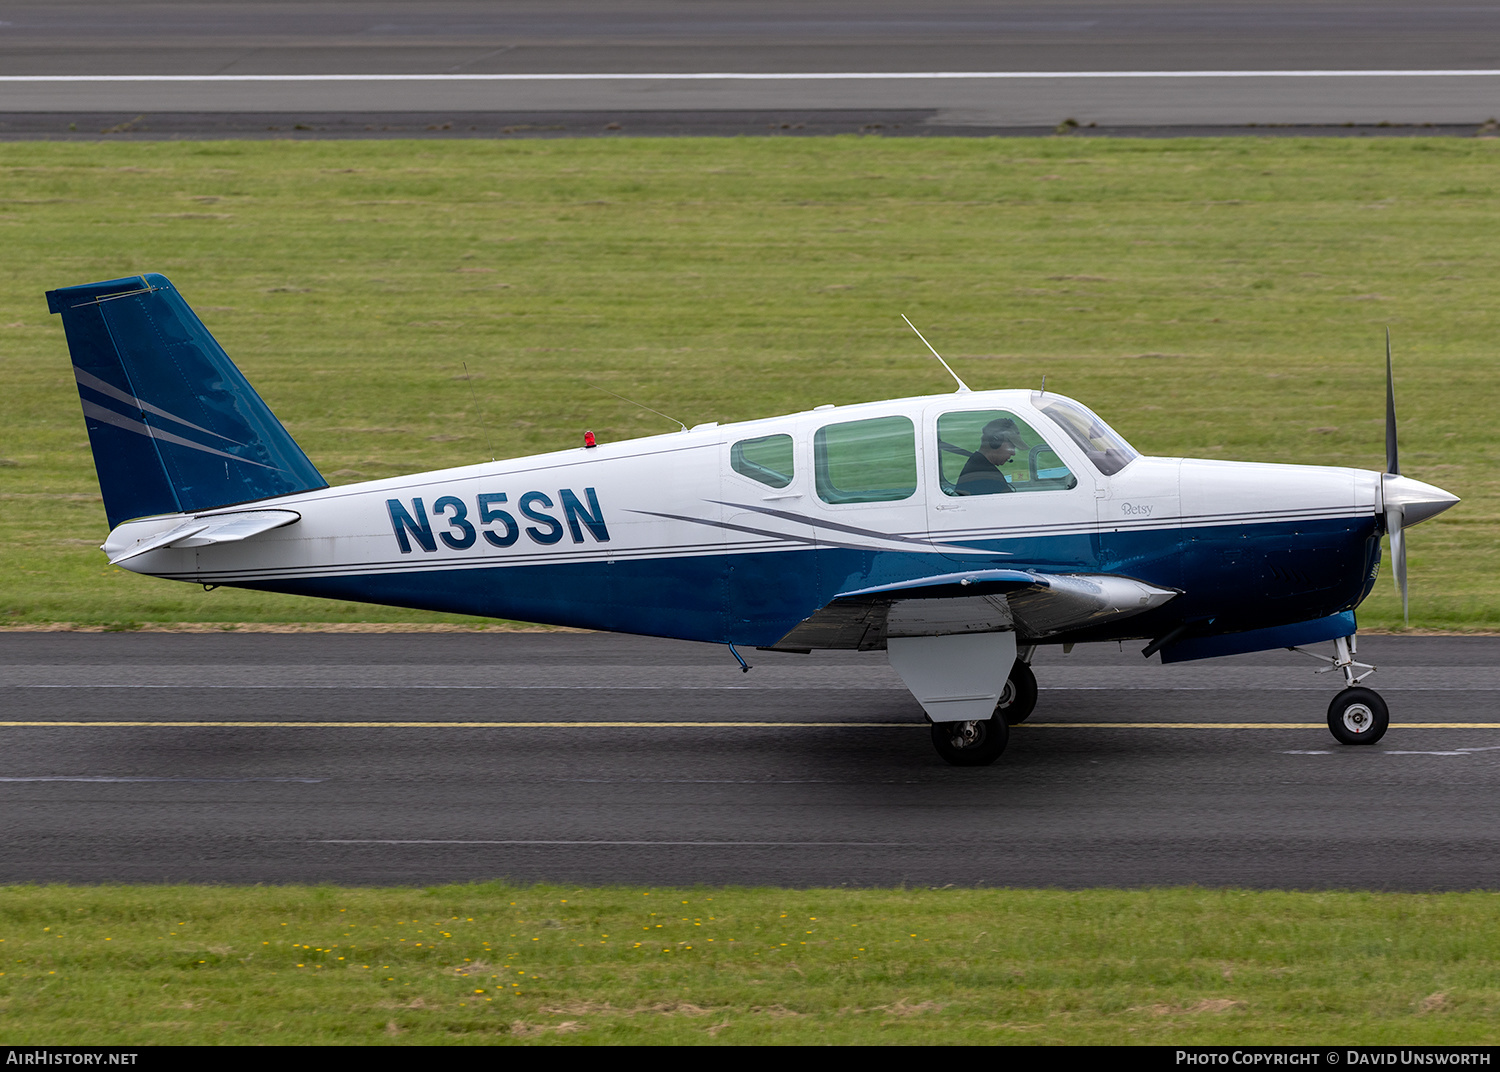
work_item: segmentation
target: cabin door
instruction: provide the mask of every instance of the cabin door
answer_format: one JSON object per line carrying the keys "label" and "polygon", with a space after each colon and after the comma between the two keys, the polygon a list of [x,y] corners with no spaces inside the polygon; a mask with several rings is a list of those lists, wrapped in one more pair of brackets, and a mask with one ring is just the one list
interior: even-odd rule
{"label": "cabin door", "polygon": [[952,399],[927,407],[922,431],[931,455],[927,473],[928,535],[955,568],[1040,568],[1046,570],[1088,570],[1094,561],[1093,534],[1096,518],[1094,475],[1069,464],[1047,437],[1062,438],[1026,414]]}

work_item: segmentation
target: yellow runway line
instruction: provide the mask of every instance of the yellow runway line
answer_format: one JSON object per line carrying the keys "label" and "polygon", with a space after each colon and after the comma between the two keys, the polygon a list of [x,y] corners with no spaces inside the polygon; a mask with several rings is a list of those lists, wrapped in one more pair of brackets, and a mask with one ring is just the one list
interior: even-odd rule
{"label": "yellow runway line", "polygon": [[[776,722],[758,721],[323,721],[219,721],[34,720],[28,721],[0,721],[0,728],[349,728],[496,728],[806,728],[927,728],[927,723]],[[1301,730],[1326,728],[1326,722],[1109,722],[1065,723],[1029,722],[1012,728],[1025,730],[1036,728],[1083,729]],[[1436,729],[1500,729],[1500,722],[1446,722],[1391,724],[1391,730]]]}
{"label": "yellow runway line", "polygon": [[439,721],[336,721],[70,721],[0,721],[0,728],[82,727],[93,728],[436,728],[874,728],[926,726],[924,723],[774,722],[736,722],[714,721],[672,722],[640,721],[481,721],[477,722]]}

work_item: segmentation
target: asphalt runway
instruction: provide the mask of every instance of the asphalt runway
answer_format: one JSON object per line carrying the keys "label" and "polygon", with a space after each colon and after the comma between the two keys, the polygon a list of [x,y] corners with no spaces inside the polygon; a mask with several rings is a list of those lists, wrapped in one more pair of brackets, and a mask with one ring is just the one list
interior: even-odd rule
{"label": "asphalt runway", "polygon": [[879,653],[753,654],[745,675],[722,647],[597,634],[147,634],[1,633],[0,882],[327,883],[409,885],[480,879],[634,884],[1104,886],[1181,885],[1422,890],[1492,888],[1500,883],[1500,638],[1365,638],[1360,654],[1381,667],[1371,680],[1392,706],[1393,729],[1376,747],[1339,747],[1322,724],[1335,685],[1306,658],[1284,651],[1165,668],[1112,645],[1044,650],[1037,663],[1043,700],[993,768],[950,769],[932,751],[920,712]]}
{"label": "asphalt runway", "polygon": [[[1470,133],[1500,113],[1500,6],[1383,0],[1214,0],[907,3],[903,0],[809,0],[750,4],[711,0],[686,5],[658,0],[589,0],[292,4],[190,0],[184,3],[23,3],[0,5],[0,137],[170,137],[272,135],[389,136],[416,125],[424,136],[567,136],[590,133],[750,133],[803,129],[836,112],[833,129],[902,134],[1036,132],[1070,119],[1099,131],[1206,132],[1289,126],[1330,133],[1411,127]],[[365,116],[358,128],[326,116]],[[559,124],[535,121],[547,113],[569,116]]]}

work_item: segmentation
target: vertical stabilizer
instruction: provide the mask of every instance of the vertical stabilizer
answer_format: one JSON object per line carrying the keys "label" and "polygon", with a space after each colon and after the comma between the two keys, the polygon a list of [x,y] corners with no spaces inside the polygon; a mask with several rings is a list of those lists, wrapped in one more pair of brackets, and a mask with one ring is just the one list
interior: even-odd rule
{"label": "vertical stabilizer", "polygon": [[147,275],[47,291],[49,310],[62,316],[109,524],[161,513],[198,511],[324,488],[326,482],[165,276]]}

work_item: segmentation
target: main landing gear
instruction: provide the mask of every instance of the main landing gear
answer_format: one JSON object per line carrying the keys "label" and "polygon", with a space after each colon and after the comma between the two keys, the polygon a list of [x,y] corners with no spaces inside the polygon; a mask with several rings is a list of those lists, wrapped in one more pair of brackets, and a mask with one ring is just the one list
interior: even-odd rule
{"label": "main landing gear", "polygon": [[1317,671],[1321,673],[1343,671],[1346,687],[1334,697],[1328,708],[1327,721],[1330,732],[1340,743],[1348,745],[1373,744],[1382,738],[1389,725],[1389,711],[1382,698],[1371,689],[1360,687],[1358,683],[1375,671],[1375,666],[1355,661],[1356,647],[1355,636],[1335,639],[1336,654],[1332,658],[1298,648],[1291,649],[1331,664]]}
{"label": "main landing gear", "polygon": [[1038,688],[1035,676],[1029,665],[1029,659],[1034,648],[1028,647],[1020,650],[995,708],[994,717],[1003,719],[1008,725],[1015,725],[1024,721],[1034,710],[1038,697]]}
{"label": "main landing gear", "polygon": [[1008,678],[991,717],[985,720],[933,723],[931,727],[932,742],[942,759],[954,766],[984,766],[993,763],[1004,751],[1008,743],[1009,727],[1025,720],[1034,710],[1038,695],[1037,681],[1028,663],[1035,647],[1027,646],[1019,649]]}
{"label": "main landing gear", "polygon": [[1008,743],[1009,729],[1005,719],[998,714],[986,720],[936,722],[931,725],[932,741],[937,752],[950,765],[971,767],[986,766],[994,762],[1004,751]]}

